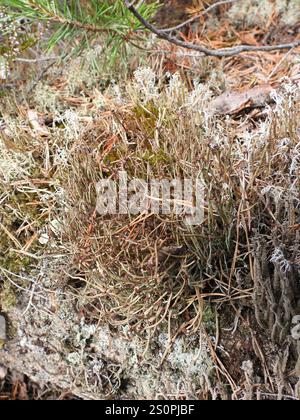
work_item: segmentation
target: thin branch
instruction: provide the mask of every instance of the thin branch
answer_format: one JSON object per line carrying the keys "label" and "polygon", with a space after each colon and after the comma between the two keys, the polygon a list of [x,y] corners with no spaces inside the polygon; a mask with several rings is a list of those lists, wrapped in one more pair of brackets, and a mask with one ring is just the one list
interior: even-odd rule
{"label": "thin branch", "polygon": [[182,41],[172,36],[163,30],[157,28],[146,20],[141,15],[138,11],[129,0],[124,0],[125,4],[128,9],[143,25],[146,28],[153,33],[157,35],[158,38],[163,39],[171,43],[180,47],[188,49],[197,51],[204,54],[205,56],[222,57],[229,57],[234,56],[240,54],[244,52],[266,52],[282,50],[294,48],[300,46],[300,40],[291,43],[285,44],[281,44],[266,46],[258,46],[242,45],[230,48],[218,49],[211,49],[206,47],[202,45]]}
{"label": "thin branch", "polygon": [[[6,84],[1,83],[0,86],[0,92],[4,90],[14,89],[16,87],[16,83],[4,83]],[[0,130],[1,128],[1,122],[0,124]]]}
{"label": "thin branch", "polygon": [[27,95],[31,93],[35,88],[38,84],[43,78],[50,68],[54,66],[56,63],[56,61],[52,61],[48,66],[46,66],[45,70],[44,68],[40,75],[29,88],[26,93],[27,93]]}
{"label": "thin branch", "polygon": [[45,57],[33,59],[20,58],[16,58],[12,61],[16,62],[20,62],[36,64],[36,63],[48,61],[56,60],[60,58],[59,56],[55,56],[51,57]]}
{"label": "thin branch", "polygon": [[213,10],[214,9],[221,6],[234,3],[241,1],[242,0],[223,0],[209,6],[209,7],[197,15],[178,25],[170,28],[167,28],[161,29],[165,32],[171,32],[179,30],[188,25],[194,22],[203,16],[207,14]]}

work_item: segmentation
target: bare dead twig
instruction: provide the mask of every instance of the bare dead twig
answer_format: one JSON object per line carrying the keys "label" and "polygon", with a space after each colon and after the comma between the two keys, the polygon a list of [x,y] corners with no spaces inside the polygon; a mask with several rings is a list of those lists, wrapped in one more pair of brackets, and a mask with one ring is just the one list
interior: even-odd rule
{"label": "bare dead twig", "polygon": [[57,56],[54,56],[50,57],[43,57],[34,59],[20,58],[15,58],[14,61],[16,62],[32,64],[35,64],[48,61],[55,61],[59,59],[61,57]]}
{"label": "bare dead twig", "polygon": [[206,56],[221,57],[229,57],[240,54],[244,52],[265,52],[276,51],[295,48],[300,46],[300,40],[295,41],[291,43],[284,44],[270,45],[254,46],[246,45],[242,45],[230,48],[218,49],[211,49],[206,47],[202,45],[182,41],[174,37],[167,32],[163,30],[157,28],[145,19],[143,17],[129,0],[124,0],[126,6],[131,13],[151,32],[155,34],[158,38],[163,39],[175,45],[188,49],[197,51],[201,53]]}
{"label": "bare dead twig", "polygon": [[165,32],[170,32],[177,31],[181,29],[189,24],[193,23],[201,17],[207,14],[216,8],[225,5],[235,3],[240,1],[242,0],[221,0],[223,1],[218,1],[218,2],[211,5],[203,11],[195,16],[180,24],[176,26],[169,28],[167,28],[161,29]]}

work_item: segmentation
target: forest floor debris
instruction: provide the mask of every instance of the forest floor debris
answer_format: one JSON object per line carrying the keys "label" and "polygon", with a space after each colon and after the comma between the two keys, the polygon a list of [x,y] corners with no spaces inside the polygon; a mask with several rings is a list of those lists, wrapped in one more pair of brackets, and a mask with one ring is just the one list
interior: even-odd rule
{"label": "forest floor debris", "polygon": [[[1,99],[0,144],[0,312],[0,348],[0,363],[6,366],[0,373],[0,399],[47,399],[53,390],[53,398],[266,399],[300,399],[299,367],[300,359],[298,318],[300,313],[299,184],[300,53],[251,54],[220,61],[190,56],[162,42],[156,48],[166,54],[150,53],[146,60],[141,52],[139,67],[134,58],[130,71],[121,66],[115,81],[104,65],[101,74],[95,72],[90,52],[82,60],[72,59],[64,66],[54,65],[34,87],[25,80],[33,70],[18,61],[14,70],[21,94],[6,89]],[[137,217],[117,216],[104,218],[95,211],[97,182],[106,177],[113,179],[124,169],[133,176],[145,179],[149,176],[174,178],[199,173],[208,191],[204,225],[191,230],[176,219],[146,214]],[[223,35],[215,29],[213,15],[206,39],[215,48],[246,37],[248,42],[258,22],[238,23],[234,31],[224,26]],[[267,35],[278,37],[276,18],[271,12],[265,33],[258,28],[253,43]],[[185,33],[184,37],[202,40],[201,34]],[[297,21],[291,28],[299,36]],[[212,104],[218,105],[218,113],[213,112]]]}

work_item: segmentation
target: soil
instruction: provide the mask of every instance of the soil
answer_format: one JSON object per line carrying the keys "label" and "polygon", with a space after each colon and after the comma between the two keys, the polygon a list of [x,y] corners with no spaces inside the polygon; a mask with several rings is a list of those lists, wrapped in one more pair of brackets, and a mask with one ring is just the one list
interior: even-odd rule
{"label": "soil", "polygon": [[161,2],[165,5],[161,9],[158,15],[157,20],[161,27],[164,27],[176,24],[185,20],[188,16],[186,9],[187,7],[192,6],[193,2],[192,0],[169,0]]}

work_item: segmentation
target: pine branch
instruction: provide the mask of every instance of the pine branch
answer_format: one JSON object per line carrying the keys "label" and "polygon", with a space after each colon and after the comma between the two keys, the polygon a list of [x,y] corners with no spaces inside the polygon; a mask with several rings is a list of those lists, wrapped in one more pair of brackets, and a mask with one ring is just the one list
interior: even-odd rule
{"label": "pine branch", "polygon": [[[78,42],[74,53],[78,53],[88,46],[92,39],[101,34],[105,35],[103,41],[112,48],[121,48],[129,39],[129,34],[134,33],[143,28],[140,22],[134,18],[125,6],[122,0],[78,0],[2,0],[3,4],[12,18],[27,18],[33,23],[37,21],[48,22],[56,24],[57,30],[48,42],[49,49],[62,40],[67,40],[69,41],[82,40]],[[155,15],[158,5],[158,1],[154,0],[148,4],[141,4],[139,11],[146,19],[150,19]]]}
{"label": "pine branch", "polygon": [[258,46],[242,45],[230,48],[218,49],[211,49],[206,47],[202,45],[182,41],[174,37],[166,31],[157,28],[144,18],[129,0],[124,0],[124,3],[130,12],[140,21],[143,26],[151,32],[155,34],[159,38],[168,41],[168,42],[180,47],[191,50],[194,50],[203,54],[206,56],[221,57],[229,57],[234,56],[240,54],[244,52],[266,52],[282,50],[288,49],[292,49],[300,46],[300,40],[285,44]]}
{"label": "pine branch", "polygon": [[106,32],[112,32],[118,34],[118,32],[111,28],[104,28],[97,26],[93,24],[84,23],[77,20],[75,18],[69,19],[65,17],[55,13],[48,9],[40,7],[36,2],[34,3],[30,2],[35,8],[41,12],[41,16],[44,18],[48,17],[50,21],[58,23],[79,29],[89,32],[90,31],[95,33]]}
{"label": "pine branch", "polygon": [[[150,21],[154,16],[159,5],[156,0],[152,2],[139,1],[137,7],[135,2],[127,0],[92,0],[86,1],[78,0],[2,0],[2,4],[10,10],[12,16],[29,18],[33,23],[37,20],[57,23],[58,29],[49,42],[49,49],[62,40],[74,41],[79,39],[83,42],[77,43],[76,53],[80,52],[98,35],[103,33],[105,42],[114,49],[114,56],[128,43],[133,43],[132,35],[142,29],[147,29],[158,37],[184,49],[193,50],[206,56],[221,57],[229,57],[246,52],[268,52],[295,48],[300,46],[300,40],[284,44],[255,46],[247,45],[239,45],[231,48],[213,49],[209,48],[204,45],[186,42],[171,34],[176,31],[200,17],[195,17],[172,28],[160,29],[153,25]],[[201,16],[216,7],[242,0],[221,0],[202,12]]]}

